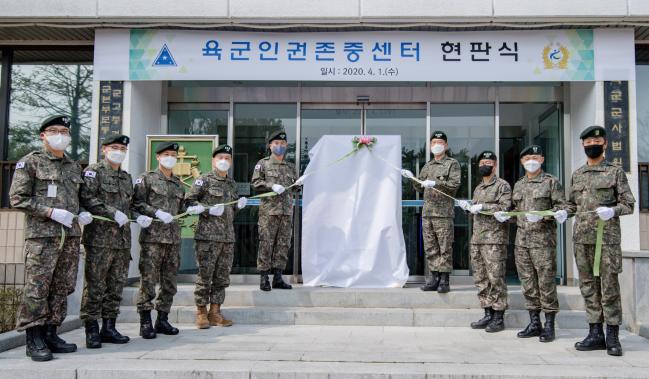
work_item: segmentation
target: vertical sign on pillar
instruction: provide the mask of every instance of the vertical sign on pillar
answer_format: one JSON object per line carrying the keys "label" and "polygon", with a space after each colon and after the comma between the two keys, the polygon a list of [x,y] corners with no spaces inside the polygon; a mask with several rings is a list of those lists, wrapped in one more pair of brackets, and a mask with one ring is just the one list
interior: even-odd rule
{"label": "vertical sign on pillar", "polygon": [[608,145],[606,151],[606,157],[608,161],[624,169],[625,172],[630,172],[629,124],[628,85],[628,81],[604,81],[605,111],[605,125]]}
{"label": "vertical sign on pillar", "polygon": [[99,113],[98,156],[101,159],[101,143],[107,136],[122,134],[123,96],[123,81],[100,81]]}

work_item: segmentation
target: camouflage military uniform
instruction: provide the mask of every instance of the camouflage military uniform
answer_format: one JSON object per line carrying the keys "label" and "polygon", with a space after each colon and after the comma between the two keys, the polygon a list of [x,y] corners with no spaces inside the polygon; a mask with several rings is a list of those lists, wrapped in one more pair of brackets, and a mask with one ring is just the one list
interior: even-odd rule
{"label": "camouflage military uniform", "polygon": [[[22,330],[42,324],[60,325],[66,317],[67,309],[67,296],[74,292],[78,267],[81,230],[76,220],[70,229],[48,218],[48,212],[50,208],[64,209],[74,214],[79,214],[79,188],[82,182],[80,165],[68,157],[59,158],[45,150],[31,153],[22,158],[17,164],[9,195],[12,207],[24,211],[26,215],[25,238],[25,278],[24,297],[18,309],[17,320],[17,329]],[[59,249],[63,227],[65,231],[65,240],[63,246]],[[56,193],[49,192],[54,197],[48,197],[49,186],[56,186]]]}
{"label": "camouflage military uniform", "polygon": [[[503,311],[507,309],[507,289],[505,278],[508,236],[508,227],[506,223],[500,223],[492,216],[477,214],[473,216],[473,231],[470,249],[470,256],[475,284],[478,289],[478,295],[481,307],[486,308],[490,307],[497,311]],[[511,206],[511,186],[504,180],[495,176],[487,183],[482,182],[474,189],[473,204],[483,204],[483,211],[489,212],[508,211]]]}
{"label": "camouflage military uniform", "polygon": [[[81,320],[88,321],[104,318],[117,318],[123,289],[127,279],[130,259],[131,232],[129,223],[119,228],[117,223],[104,221],[95,219],[91,224],[85,226],[82,237],[85,250],[85,280],[81,306]],[[95,215],[114,219],[117,209],[133,219],[138,216],[131,211],[133,188],[131,175],[122,169],[114,170],[105,159],[100,162],[90,165],[84,171],[83,177],[84,183],[81,188],[80,195],[81,204],[89,212]]]}
{"label": "camouflage military uniform", "polygon": [[[299,191],[297,187],[291,189],[287,189],[283,194],[272,197],[262,198],[259,213],[259,246],[257,266],[258,271],[263,272],[269,271],[271,268],[284,269],[287,263],[292,233],[293,193]],[[272,156],[260,160],[255,167],[251,183],[255,190],[262,193],[272,191],[272,185],[277,184],[287,187],[293,184],[297,178],[294,164],[284,161],[279,161]]]}
{"label": "camouflage military uniform", "polygon": [[[160,288],[157,296],[155,309],[162,312],[169,313],[173,301],[173,297],[177,291],[176,276],[180,261],[181,228],[177,220],[167,224],[156,220],[147,228],[141,230],[139,238],[141,249],[139,267],[141,278],[137,306],[139,312],[153,309],[152,299],[156,298],[155,285],[159,278]],[[146,172],[136,180],[134,189],[133,202],[134,209],[141,214],[154,218],[156,210],[161,210],[173,215],[184,213],[186,209],[184,198],[184,188],[178,177],[173,175],[168,179],[160,170]]]}
{"label": "camouflage military uniform", "polygon": [[[621,236],[619,216],[633,213],[635,200],[628,183],[626,175],[622,169],[605,161],[593,166],[585,165],[576,170],[572,176],[569,198],[570,213],[577,212],[573,234],[576,261],[579,273],[580,289],[585,301],[589,324],[605,322],[609,325],[620,325],[622,321],[622,312],[618,274],[622,272]],[[593,270],[598,216],[595,212],[584,214],[579,212],[593,211],[600,206],[613,208],[616,216],[605,222],[600,269],[600,277],[593,277]]]}
{"label": "camouflage military uniform", "polygon": [[418,182],[413,182],[416,190],[420,192],[424,190],[424,205],[422,213],[423,234],[424,246],[429,270],[433,272],[452,272],[453,262],[454,222],[454,201],[446,196],[440,194],[437,190],[454,197],[460,185],[461,175],[460,165],[456,159],[445,156],[440,161],[433,159],[426,163],[419,174],[420,181],[431,180],[436,182],[435,187],[424,189]]}
{"label": "camouflage military uniform", "polygon": [[[222,216],[211,216],[207,210],[200,215],[195,234],[197,264],[199,269],[194,296],[197,307],[212,304],[223,304],[225,297],[225,289],[230,285],[230,273],[233,262],[235,235],[234,234],[234,217],[236,204],[226,206]],[[196,179],[186,198],[186,206],[192,206],[200,204],[206,207],[238,200],[235,181],[228,177],[221,177],[213,171]]]}
{"label": "camouflage military uniform", "polygon": [[[515,247],[515,255],[516,265],[526,303],[526,309],[550,313],[559,312],[559,307],[555,282],[556,272],[556,222],[552,216],[546,217],[542,220],[534,223],[527,221],[526,216],[517,216],[517,229]],[[515,185],[512,196],[514,211],[536,211],[551,210],[555,211],[568,209],[561,184],[557,178],[550,174],[542,172],[537,176],[531,179],[524,175]]]}

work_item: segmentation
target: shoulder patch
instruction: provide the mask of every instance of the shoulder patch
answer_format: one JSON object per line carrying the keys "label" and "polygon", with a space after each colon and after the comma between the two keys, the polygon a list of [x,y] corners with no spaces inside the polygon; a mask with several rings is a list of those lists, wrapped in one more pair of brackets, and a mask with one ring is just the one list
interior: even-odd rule
{"label": "shoulder patch", "polygon": [[25,166],[25,162],[23,161],[19,162],[17,162],[16,165],[16,169],[23,169]]}
{"label": "shoulder patch", "polygon": [[197,186],[202,186],[204,182],[202,181],[204,180],[198,179],[194,181],[194,184]]}
{"label": "shoulder patch", "polygon": [[142,178],[138,178],[135,180],[135,184],[139,184],[143,183],[143,179]]}
{"label": "shoulder patch", "polygon": [[85,177],[94,178],[96,177],[96,173],[95,171],[87,170],[89,171],[85,171],[84,175]]}
{"label": "shoulder patch", "polygon": [[262,164],[257,164],[254,169],[256,170],[254,171],[256,171],[260,170],[262,166],[260,165]]}

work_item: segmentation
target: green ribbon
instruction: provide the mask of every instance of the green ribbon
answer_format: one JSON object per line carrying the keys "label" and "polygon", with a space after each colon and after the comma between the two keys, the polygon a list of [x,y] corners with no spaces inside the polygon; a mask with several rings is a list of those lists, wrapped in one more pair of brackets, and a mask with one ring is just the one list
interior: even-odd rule
{"label": "green ribbon", "polygon": [[596,242],[595,249],[595,253],[593,271],[593,275],[598,278],[600,275],[601,251],[602,247],[603,235],[605,223],[603,219],[598,219],[597,226]]}

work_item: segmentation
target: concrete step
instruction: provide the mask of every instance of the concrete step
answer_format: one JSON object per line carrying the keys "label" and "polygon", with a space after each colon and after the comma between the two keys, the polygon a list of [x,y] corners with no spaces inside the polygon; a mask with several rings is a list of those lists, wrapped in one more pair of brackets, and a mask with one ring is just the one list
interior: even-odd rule
{"label": "concrete step", "polygon": [[[233,307],[276,307],[305,308],[314,307],[347,308],[448,309],[479,309],[475,287],[471,285],[459,285],[452,287],[452,292],[445,294],[439,294],[435,292],[422,292],[418,287],[387,289],[330,288],[294,286],[294,290],[274,290],[270,292],[264,292],[254,285],[235,285],[227,288],[225,305]],[[558,286],[559,303],[562,310],[584,310],[584,303],[578,288],[574,287]],[[174,305],[181,306],[194,306],[194,284],[180,284],[174,299]],[[519,286],[509,286],[509,309],[520,310],[525,309],[525,301]],[[124,289],[122,306],[136,306],[138,287],[132,286]]]}
{"label": "concrete step", "polygon": [[585,330],[558,329],[556,342],[540,343],[537,338],[521,339],[516,337],[517,330],[511,328],[499,333],[488,333],[467,328],[344,326],[274,325],[246,325],[236,324],[232,327],[197,330],[192,324],[176,324],[181,330],[177,336],[159,336],[153,340],[144,340],[138,336],[138,324],[119,323],[117,328],[132,339],[126,345],[104,344],[101,349],[86,349],[83,328],[64,334],[63,338],[78,345],[78,351],[73,354],[56,354],[53,362],[35,363],[25,357],[24,347],[0,353],[0,378],[94,379],[177,378],[216,379],[337,379],[532,378],[647,378],[648,366],[649,340],[623,331],[620,335],[625,354],[621,357],[609,357],[605,351],[577,352],[572,345],[584,337]]}
{"label": "concrete step", "polygon": [[[484,312],[479,309],[445,309],[423,308],[353,308],[331,307],[283,307],[275,306],[237,307],[229,306],[222,309],[225,316],[238,324],[283,325],[361,326],[405,326],[428,327],[468,327],[470,323],[482,317]],[[556,320],[557,328],[572,329],[579,329],[588,327],[584,311],[574,310],[566,310],[559,313]],[[194,323],[196,307],[192,306],[174,306],[168,317],[171,323]],[[519,329],[525,327],[529,321],[528,311],[520,310],[510,310],[505,313],[505,321],[506,327]],[[135,306],[123,306],[118,319],[119,323],[134,323],[139,322],[139,316]]]}

